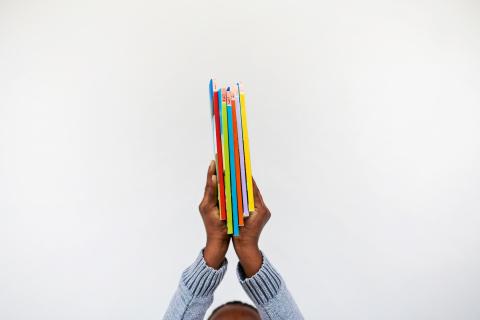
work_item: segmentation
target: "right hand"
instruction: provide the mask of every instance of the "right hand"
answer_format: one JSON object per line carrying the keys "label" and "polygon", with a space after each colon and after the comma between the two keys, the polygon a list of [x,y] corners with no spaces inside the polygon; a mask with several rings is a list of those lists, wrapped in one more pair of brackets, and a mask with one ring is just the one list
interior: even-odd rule
{"label": "right hand", "polygon": [[234,248],[239,259],[246,276],[250,277],[257,273],[261,267],[263,260],[263,258],[258,245],[259,239],[263,228],[270,218],[271,214],[264,202],[260,192],[256,184],[255,180],[253,180],[253,188],[255,209],[249,216],[244,219],[244,225],[240,231],[240,235],[236,237],[232,237]]}

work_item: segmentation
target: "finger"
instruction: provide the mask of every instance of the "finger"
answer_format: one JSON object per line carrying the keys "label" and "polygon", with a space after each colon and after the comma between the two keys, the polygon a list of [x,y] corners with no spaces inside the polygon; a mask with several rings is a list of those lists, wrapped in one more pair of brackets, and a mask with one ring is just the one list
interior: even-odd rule
{"label": "finger", "polygon": [[263,199],[257,185],[255,181],[256,180],[252,178],[253,185],[254,201],[254,202],[259,204],[263,204]]}
{"label": "finger", "polygon": [[209,182],[210,184],[212,178],[211,178],[216,172],[216,168],[214,159],[213,161],[212,159],[209,165],[207,173],[207,177],[206,184],[209,185]]}
{"label": "finger", "polygon": [[215,187],[216,189],[216,183],[213,182],[213,177],[215,174],[216,169],[215,168],[215,161],[212,160],[208,168],[207,175],[206,186],[205,184],[204,200],[208,202],[206,203],[210,203],[214,202],[216,196],[216,192]]}

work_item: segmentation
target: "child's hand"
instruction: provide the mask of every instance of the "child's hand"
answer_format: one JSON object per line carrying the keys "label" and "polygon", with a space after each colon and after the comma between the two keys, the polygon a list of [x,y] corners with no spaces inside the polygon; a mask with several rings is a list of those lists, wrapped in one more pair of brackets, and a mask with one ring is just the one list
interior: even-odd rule
{"label": "child's hand", "polygon": [[263,258],[260,252],[258,244],[261,232],[263,228],[270,218],[271,214],[264,202],[260,192],[254,180],[253,181],[253,189],[254,195],[255,211],[251,212],[249,217],[244,219],[244,226],[240,228],[240,235],[237,237],[233,237],[233,243],[236,252],[246,276],[249,277],[253,276],[260,268],[263,262]]}
{"label": "child's hand", "polygon": [[221,266],[225,258],[225,255],[228,249],[230,238],[227,232],[225,221],[220,220],[218,204],[218,190],[217,177],[215,174],[215,162],[212,161],[208,169],[207,178],[204,196],[199,206],[199,209],[205,226],[207,238],[206,245],[203,253],[205,261],[209,267],[217,269]]}

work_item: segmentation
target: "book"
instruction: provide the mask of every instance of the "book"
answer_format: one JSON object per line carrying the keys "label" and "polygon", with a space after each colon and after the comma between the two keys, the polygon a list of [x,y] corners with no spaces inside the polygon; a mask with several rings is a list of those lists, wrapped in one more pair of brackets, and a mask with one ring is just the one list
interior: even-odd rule
{"label": "book", "polygon": [[231,95],[227,88],[227,109],[228,143],[229,149],[230,171],[230,176],[231,196],[232,200],[233,234],[235,236],[239,236],[238,214],[237,191],[235,156],[234,131],[233,122],[233,117],[231,101]]}
{"label": "book", "polygon": [[218,187],[217,185],[219,206],[220,218],[222,220],[226,220],[226,212],[225,189],[224,180],[223,157],[221,134],[220,113],[218,96],[215,82],[212,79],[209,86],[212,107],[211,109],[212,123],[214,139],[214,156],[216,165],[217,179]]}
{"label": "book", "polygon": [[239,151],[238,130],[236,108],[236,102],[233,95],[232,96],[231,102],[232,108],[232,123],[233,127],[234,149],[235,170],[236,176],[236,180],[237,202],[238,208],[237,212],[238,216],[238,222],[239,226],[244,226],[243,215],[243,209],[242,205],[243,199],[242,194],[241,179],[240,158]]}
{"label": "book", "polygon": [[240,83],[237,83],[239,93],[241,110],[242,125],[244,145],[245,160],[245,164],[247,188],[248,208],[249,212],[255,211],[253,190],[252,173],[251,167],[250,148],[249,137],[248,133],[247,120],[246,109],[245,94],[242,87]]}
{"label": "book", "polygon": [[209,90],[210,96],[210,106],[213,135],[214,158],[216,163],[218,191],[219,220],[225,220],[227,233],[236,237],[240,235],[241,230],[249,216],[251,212],[255,210],[253,192],[253,185],[251,163],[250,144],[247,125],[247,119],[245,101],[245,94],[240,83],[235,85],[218,88],[214,80],[210,80]]}
{"label": "book", "polygon": [[222,141],[223,150],[224,170],[225,174],[224,175],[225,190],[226,208],[227,234],[233,234],[233,219],[232,206],[231,185],[230,162],[229,156],[230,157],[228,137],[229,136],[228,129],[227,113],[226,94],[226,90],[222,89],[218,91],[219,95],[219,101],[222,101]]}
{"label": "book", "polygon": [[235,101],[237,124],[238,133],[239,155],[240,168],[241,178],[240,176],[241,181],[242,197],[243,216],[245,217],[249,216],[247,193],[246,175],[245,166],[244,148],[243,135],[243,129],[241,117],[241,112],[239,96],[238,93],[235,97]]}

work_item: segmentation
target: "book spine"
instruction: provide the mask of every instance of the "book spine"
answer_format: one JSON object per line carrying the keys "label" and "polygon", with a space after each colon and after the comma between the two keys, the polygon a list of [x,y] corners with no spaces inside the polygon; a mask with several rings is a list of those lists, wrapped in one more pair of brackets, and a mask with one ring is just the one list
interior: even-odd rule
{"label": "book spine", "polygon": [[233,224],[232,203],[231,188],[230,165],[229,152],[228,131],[227,110],[225,93],[223,90],[219,90],[219,101],[222,101],[222,131],[223,133],[222,138],[223,154],[225,173],[224,181],[225,185],[226,211],[227,217],[227,234],[233,234]]}
{"label": "book spine", "polygon": [[237,210],[238,216],[238,220],[239,226],[244,226],[243,215],[243,203],[241,181],[241,174],[240,161],[239,148],[238,129],[238,125],[236,109],[236,102],[234,98],[232,100],[232,120],[233,124],[234,146],[235,167],[236,177],[236,184],[238,211]]}
{"label": "book spine", "polygon": [[246,109],[245,100],[245,96],[244,92],[240,91],[240,87],[239,86],[240,96],[240,100],[242,124],[244,144],[245,162],[246,177],[247,183],[248,206],[248,210],[251,212],[255,210],[253,191],[253,187],[251,167],[250,150],[247,122]]}
{"label": "book spine", "polygon": [[214,106],[215,128],[216,150],[217,177],[218,185],[219,206],[220,216],[220,220],[226,220],[226,213],[225,190],[224,180],[223,157],[221,135],[221,129],[220,116],[218,95],[216,91],[214,91],[213,99],[214,101]]}
{"label": "book spine", "polygon": [[243,137],[243,125],[241,117],[241,112],[239,96],[237,93],[236,98],[236,114],[238,134],[239,154],[240,167],[241,179],[242,197],[243,211],[243,217],[249,216],[247,193],[246,175],[245,168],[244,146]]}
{"label": "book spine", "polygon": [[232,199],[233,233],[234,237],[239,235],[238,214],[238,210],[236,188],[236,174],[235,165],[234,146],[233,123],[232,106],[228,103],[231,101],[228,101],[227,104],[228,130],[228,141],[229,153],[230,167],[231,195]]}

